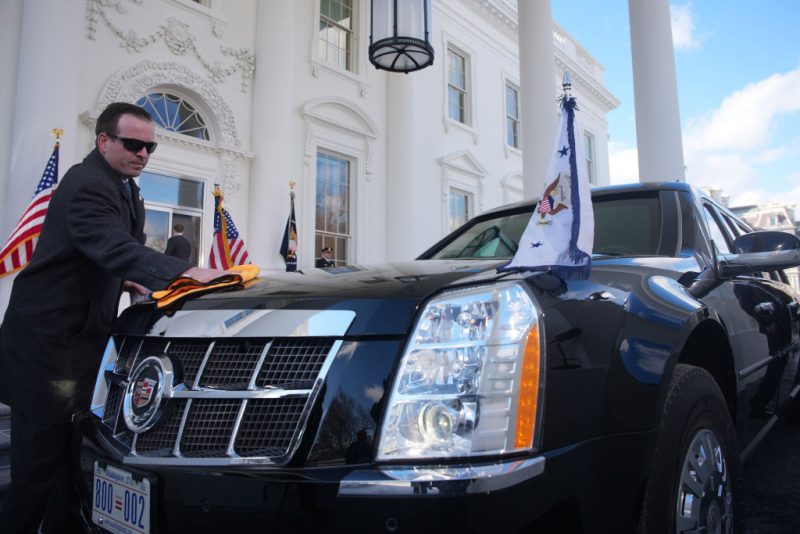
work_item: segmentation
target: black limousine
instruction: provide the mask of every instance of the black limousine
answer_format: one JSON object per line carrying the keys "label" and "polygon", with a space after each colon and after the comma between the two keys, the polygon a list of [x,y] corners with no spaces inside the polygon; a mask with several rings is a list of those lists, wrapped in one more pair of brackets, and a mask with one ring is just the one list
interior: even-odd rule
{"label": "black limousine", "polygon": [[96,525],[112,532],[474,532],[550,531],[565,532],[735,532],[742,529],[740,466],[775,416],[798,414],[798,301],[782,270],[800,264],[800,239],[785,232],[755,232],[728,210],[685,183],[660,183],[594,189],[595,235],[591,277],[584,281],[565,281],[549,273],[497,273],[513,255],[536,204],[524,201],[479,215],[411,262],[315,269],[303,274],[268,272],[246,289],[205,295],[166,315],[150,303],[131,306],[120,318],[103,356],[90,411],[82,419],[86,507]]}

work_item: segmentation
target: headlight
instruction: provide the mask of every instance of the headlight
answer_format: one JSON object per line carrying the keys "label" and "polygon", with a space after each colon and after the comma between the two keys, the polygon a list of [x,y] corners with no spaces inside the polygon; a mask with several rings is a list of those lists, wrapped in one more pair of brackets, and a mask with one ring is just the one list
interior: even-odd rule
{"label": "headlight", "polygon": [[542,351],[538,308],[528,292],[518,283],[506,283],[445,292],[431,300],[420,315],[403,357],[390,396],[382,428],[378,452],[378,460],[417,459],[497,454],[533,448],[540,409]]}

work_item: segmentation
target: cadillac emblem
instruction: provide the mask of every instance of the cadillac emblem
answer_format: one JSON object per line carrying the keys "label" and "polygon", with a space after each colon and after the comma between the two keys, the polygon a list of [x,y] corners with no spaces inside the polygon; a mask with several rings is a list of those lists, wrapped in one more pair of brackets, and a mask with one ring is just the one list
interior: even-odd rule
{"label": "cadillac emblem", "polygon": [[171,396],[174,376],[172,363],[166,355],[150,356],[141,361],[131,372],[123,401],[123,415],[127,426],[132,432],[139,433],[144,432],[154,427],[162,417],[167,399]]}

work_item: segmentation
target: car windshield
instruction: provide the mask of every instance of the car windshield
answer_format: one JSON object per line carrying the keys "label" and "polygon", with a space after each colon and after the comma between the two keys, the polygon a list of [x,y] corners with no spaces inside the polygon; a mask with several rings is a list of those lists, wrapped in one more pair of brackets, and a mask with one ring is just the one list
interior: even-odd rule
{"label": "car windshield", "polygon": [[[609,255],[656,255],[659,247],[661,212],[658,196],[621,196],[617,197],[598,197],[593,199],[595,225],[594,254]],[[532,209],[515,213],[500,213],[493,217],[471,221],[454,232],[424,257],[428,259],[510,259],[516,252],[521,237],[530,219]]]}

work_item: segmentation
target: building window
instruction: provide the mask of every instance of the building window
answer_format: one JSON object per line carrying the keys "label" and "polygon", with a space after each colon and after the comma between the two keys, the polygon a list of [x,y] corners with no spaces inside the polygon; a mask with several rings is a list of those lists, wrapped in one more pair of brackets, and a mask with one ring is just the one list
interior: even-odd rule
{"label": "building window", "polygon": [[467,57],[463,54],[451,48],[448,48],[448,114],[449,118],[464,124],[468,124],[468,106],[467,69]]}
{"label": "building window", "polygon": [[586,168],[588,180],[590,184],[597,184],[595,161],[595,141],[594,136],[590,133],[584,131],[584,155],[586,163]]}
{"label": "building window", "polygon": [[520,148],[520,143],[519,134],[520,130],[519,119],[519,92],[517,88],[507,82],[505,87],[506,127],[506,144],[511,147]]}
{"label": "building window", "polygon": [[196,265],[200,264],[203,247],[202,239],[203,219],[204,182],[147,172],[142,172],[138,179],[138,183],[145,201],[145,221],[146,246],[163,253],[166,248],[167,239],[171,236],[173,226],[179,224],[184,227],[183,236],[188,239],[192,246],[190,261]]}
{"label": "building window", "polygon": [[135,103],[148,111],[156,124],[165,130],[208,141],[210,137],[206,122],[197,110],[188,102],[179,96],[162,92],[148,94],[140,99]]}
{"label": "building window", "polygon": [[352,70],[353,36],[353,17],[352,0],[320,0],[319,43],[319,57],[322,62],[346,70]]}
{"label": "building window", "polygon": [[449,197],[450,225],[449,231],[452,231],[463,225],[469,220],[472,202],[471,195],[464,191],[457,189],[451,189]]}
{"label": "building window", "polygon": [[330,247],[334,250],[332,258],[337,266],[347,264],[350,258],[351,224],[350,198],[351,194],[351,162],[344,158],[323,152],[318,152],[317,159],[316,195],[315,252],[316,260],[320,257],[320,250],[324,247]]}

